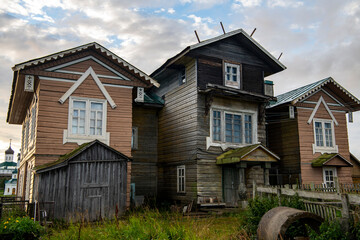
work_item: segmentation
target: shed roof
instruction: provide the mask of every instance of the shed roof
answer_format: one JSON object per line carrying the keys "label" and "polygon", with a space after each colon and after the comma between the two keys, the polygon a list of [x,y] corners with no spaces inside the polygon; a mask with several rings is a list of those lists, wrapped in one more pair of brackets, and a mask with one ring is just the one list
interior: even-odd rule
{"label": "shed roof", "polygon": [[168,59],[165,63],[153,72],[150,76],[155,76],[161,72],[167,67],[171,65],[179,59],[181,58],[191,51],[213,43],[236,35],[241,35],[243,36],[257,48],[260,52],[274,63],[282,70],[286,69],[285,65],[284,65],[256,41],[250,36],[242,29],[238,29],[218,36],[213,38],[208,39],[192,45],[188,46],[183,50],[179,53],[173,57]]}
{"label": "shed roof", "polygon": [[70,160],[71,161],[74,158],[79,155],[83,152],[97,144],[99,144],[113,152],[114,152],[122,158],[128,161],[131,161],[131,159],[125,155],[111,147],[107,145],[96,139],[96,140],[86,143],[83,144],[68,153],[64,155],[60,156],[58,160],[53,162],[41,165],[34,168],[34,170],[38,173],[44,172],[61,167],[66,166]]}
{"label": "shed roof", "polygon": [[238,148],[230,150],[224,153],[217,157],[216,165],[217,164],[230,164],[237,163],[241,161],[245,160],[246,156],[247,156],[259,149],[260,150],[265,153],[269,155],[271,159],[265,160],[268,162],[277,162],[280,158],[265,147],[260,144],[255,144],[247,146]]}
{"label": "shed roof", "polygon": [[301,87],[285,93],[276,96],[277,100],[275,101],[271,101],[270,104],[269,108],[275,107],[283,104],[288,103],[294,104],[303,99],[307,97],[317,91],[324,86],[328,84],[332,84],[335,86],[345,95],[355,104],[358,105],[356,108],[358,111],[360,108],[360,101],[354,96],[339,84],[333,79],[333,78],[329,77],[318,81]]}
{"label": "shed roof", "polygon": [[[329,153],[325,153],[321,155],[313,160],[312,161],[311,165],[313,166],[311,167],[317,167],[330,166],[349,167],[353,166],[352,164],[339,154],[338,153],[334,153],[328,154]],[[341,161],[341,164],[337,163],[338,164],[333,164],[331,160],[338,159]]]}

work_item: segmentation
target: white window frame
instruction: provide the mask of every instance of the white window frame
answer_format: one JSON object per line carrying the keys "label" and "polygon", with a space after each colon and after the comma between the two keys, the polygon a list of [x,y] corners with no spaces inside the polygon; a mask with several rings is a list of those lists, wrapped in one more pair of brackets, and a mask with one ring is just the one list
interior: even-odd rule
{"label": "white window frame", "polygon": [[132,131],[131,144],[131,149],[135,150],[138,149],[138,127],[132,127]]}
{"label": "white window frame", "polygon": [[[250,145],[258,143],[257,136],[257,112],[251,111],[232,111],[227,109],[213,108],[212,108],[210,112],[210,137],[207,137],[207,149],[211,146],[220,147],[224,150],[230,147],[237,147]],[[241,139],[242,137],[242,142],[240,143],[226,142],[226,138],[225,134],[226,128],[226,123],[225,114],[241,115],[242,117],[242,134]],[[214,111],[218,111],[222,114],[220,114],[221,118],[221,123],[220,141],[214,141],[213,138],[213,113]],[[250,143],[246,143],[245,140],[245,115],[249,115],[251,116],[252,132],[252,142]]]}
{"label": "white window frame", "polygon": [[[239,89],[241,88],[241,66],[238,64],[234,64],[225,62],[224,65],[224,85],[228,87]],[[230,80],[227,80],[227,74],[228,76],[227,67],[236,68],[236,76],[237,80],[235,83],[232,79],[233,76],[232,72],[228,74],[230,74]]]}
{"label": "white window frame", "polygon": [[[325,186],[330,187],[335,187],[335,177],[337,177],[337,171],[336,167],[323,167],[323,181]],[[333,181],[327,181],[326,178],[326,171],[332,171],[333,173]],[[332,182],[332,186],[331,184]]]}
{"label": "white window frame", "polygon": [[[76,97],[70,96],[69,100],[68,121],[68,129],[64,129],[63,139],[63,143],[69,142],[73,142],[78,144],[78,145],[97,139],[109,145],[110,143],[110,134],[106,132],[107,118],[107,101],[104,99],[87,98],[81,97]],[[85,122],[85,134],[72,134],[73,105],[73,101],[86,101]],[[103,104],[102,119],[102,135],[90,135],[90,122],[91,102],[101,103]]]}
{"label": "white window frame", "polygon": [[[336,145],[335,138],[335,134],[334,121],[332,120],[326,119],[322,119],[314,118],[313,121],[313,125],[314,143],[312,144],[313,148],[313,154],[317,153],[315,152],[326,153],[338,153],[338,146]],[[324,146],[317,146],[316,139],[316,131],[315,126],[316,122],[318,122],[322,124],[322,133]],[[332,142],[333,146],[332,147],[328,147],[326,146],[325,131],[325,123],[330,123],[331,125],[332,137]]]}
{"label": "white window frame", "polygon": [[[177,166],[177,192],[180,193],[185,193],[186,191],[186,170],[185,165],[179,165],[181,166]],[[179,171],[180,171],[183,170],[183,175],[180,175]]]}

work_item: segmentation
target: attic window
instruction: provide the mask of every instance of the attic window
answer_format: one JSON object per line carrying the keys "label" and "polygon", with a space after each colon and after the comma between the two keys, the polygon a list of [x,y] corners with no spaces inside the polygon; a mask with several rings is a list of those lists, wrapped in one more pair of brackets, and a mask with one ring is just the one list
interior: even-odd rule
{"label": "attic window", "polygon": [[240,65],[237,64],[225,63],[224,68],[224,80],[225,86],[240,89]]}

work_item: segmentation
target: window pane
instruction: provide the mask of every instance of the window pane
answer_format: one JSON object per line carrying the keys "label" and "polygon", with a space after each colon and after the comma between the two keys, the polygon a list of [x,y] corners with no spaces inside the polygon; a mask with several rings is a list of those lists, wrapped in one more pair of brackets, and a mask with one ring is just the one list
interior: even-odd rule
{"label": "window pane", "polygon": [[316,146],[324,146],[323,142],[322,127],[322,123],[320,122],[315,122],[315,128]]}
{"label": "window pane", "polygon": [[92,102],[91,105],[91,109],[94,110],[102,110],[103,106],[103,104],[101,103],[96,103]]}
{"label": "window pane", "polygon": [[237,73],[237,68],[233,67],[232,70],[232,72],[235,76]]}
{"label": "window pane", "polygon": [[332,136],[332,132],[331,123],[326,123],[324,124],[325,134],[325,139],[326,147],[333,147]]}
{"label": "window pane", "polygon": [[95,121],[96,120],[92,119],[90,121],[90,127],[95,127]]}
{"label": "window pane", "polygon": [[216,141],[220,141],[221,139],[221,115],[220,111],[213,111],[213,140]]}
{"label": "window pane", "polygon": [[86,107],[86,102],[84,101],[73,101],[73,107],[79,109],[80,108],[81,109],[85,109]]}
{"label": "window pane", "polygon": [[252,143],[252,116],[250,115],[245,115],[245,143]]}
{"label": "window pane", "polygon": [[231,73],[231,67],[229,66],[227,66],[227,71],[226,69],[227,73]]}

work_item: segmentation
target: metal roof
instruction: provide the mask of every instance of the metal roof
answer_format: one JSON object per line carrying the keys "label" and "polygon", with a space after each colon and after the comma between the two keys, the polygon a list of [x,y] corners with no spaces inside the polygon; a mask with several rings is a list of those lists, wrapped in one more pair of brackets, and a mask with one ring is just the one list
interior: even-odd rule
{"label": "metal roof", "polygon": [[211,38],[189,46],[184,49],[179,53],[173,57],[168,59],[168,60],[151,74],[151,76],[155,76],[159,74],[161,72],[168,66],[172,64],[192,50],[199,48],[218,41],[238,34],[242,34],[244,36],[250,41],[259,49],[273,61],[283,69],[283,71],[287,67],[284,65],[257,42],[251,37],[242,29],[238,29],[218,36],[213,38]]}
{"label": "metal roof", "polygon": [[140,70],[123,59],[104,47],[99,44],[95,42],[91,42],[93,43],[90,43],[73,48],[59,52],[39,58],[35,59],[25,62],[17,64],[13,67],[13,71],[17,71],[25,68],[26,67],[33,65],[37,65],[43,63],[47,61],[54,60],[64,57],[64,55],[72,53],[75,53],[86,49],[90,47],[94,47],[104,53],[108,56],[115,60],[119,63],[121,63],[131,71],[132,71],[136,74],[138,74],[142,77],[149,81],[154,85],[158,87],[160,86],[158,82]]}
{"label": "metal roof", "polygon": [[276,96],[277,100],[278,101],[274,101],[270,102],[270,106],[267,108],[271,108],[285,103],[289,103],[294,104],[310,95],[311,94],[317,91],[325,85],[329,83],[332,83],[337,87],[350,98],[355,102],[360,105],[360,101],[334,80],[333,78],[329,77],[324,79],[323,79],[313,83],[307,85],[288,92],[284,93],[280,95]]}

